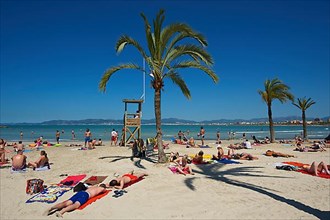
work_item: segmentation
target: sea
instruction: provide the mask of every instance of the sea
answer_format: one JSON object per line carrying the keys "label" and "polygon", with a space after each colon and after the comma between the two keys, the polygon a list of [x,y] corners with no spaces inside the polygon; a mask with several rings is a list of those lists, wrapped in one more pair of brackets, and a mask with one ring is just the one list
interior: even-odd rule
{"label": "sea", "polygon": [[[84,133],[87,128],[91,130],[93,138],[100,139],[106,141],[110,141],[110,133],[114,128],[121,135],[123,125],[30,125],[24,124],[26,125],[8,125],[10,126],[0,128],[0,137],[10,142],[18,142],[20,139],[20,133],[23,133],[22,141],[26,143],[31,142],[42,136],[43,140],[47,140],[52,143],[55,142],[55,134],[58,129],[61,133],[60,140],[62,142],[72,141],[72,130],[75,134],[75,142],[84,142]],[[240,140],[245,132],[246,138],[250,139],[254,135],[259,139],[263,139],[267,136],[269,137],[269,125],[203,125],[205,132],[205,139],[212,140],[216,140],[216,134],[219,130],[222,139],[235,139]],[[185,133],[188,138],[193,137],[198,140],[198,134],[202,125],[162,125],[163,140],[167,141],[171,140],[177,135],[180,130]],[[297,136],[302,136],[303,129],[301,125],[280,125],[278,126],[274,126],[276,140],[285,139],[292,139]],[[330,129],[330,125],[310,125],[307,127],[308,139],[323,139],[329,135]],[[142,125],[141,134],[143,139],[155,137],[156,133],[155,125]]]}

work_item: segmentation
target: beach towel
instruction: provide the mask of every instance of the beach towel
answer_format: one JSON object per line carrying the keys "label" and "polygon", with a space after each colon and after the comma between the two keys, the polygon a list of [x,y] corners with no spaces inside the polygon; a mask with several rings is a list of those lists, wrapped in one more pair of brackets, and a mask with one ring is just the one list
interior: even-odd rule
{"label": "beach towel", "polygon": [[[301,168],[305,165],[309,165],[310,164],[305,164],[298,162],[284,162],[282,163],[287,164],[295,166]],[[330,175],[326,175],[328,174],[318,172],[318,177],[329,179],[330,179]],[[296,170],[296,171],[301,173],[310,175],[314,176],[315,175],[311,174],[304,170],[300,169]],[[328,166],[328,170],[330,168],[329,164]]]}
{"label": "beach towel", "polygon": [[202,145],[199,145],[199,148],[212,148],[208,145],[204,145],[206,146]]}
{"label": "beach towel", "polygon": [[10,163],[6,161],[7,162],[0,162],[0,166],[2,166]]}
{"label": "beach towel", "polygon": [[89,199],[88,200],[87,202],[78,208],[80,210],[84,209],[84,208],[97,200],[102,198],[108,194],[111,190],[106,190],[105,192],[94,197]]}
{"label": "beach towel", "polygon": [[[203,157],[204,160],[211,160],[212,159],[212,155],[210,154],[204,154]],[[188,155],[190,158],[194,158],[195,156],[195,154],[190,154]]]}
{"label": "beach towel", "polygon": [[104,181],[107,177],[108,176],[93,176],[89,177],[86,181],[85,179],[84,183],[90,185],[95,185],[100,183]]}
{"label": "beach towel", "polygon": [[35,171],[46,171],[50,170],[50,167],[49,166],[45,166],[43,167],[35,168]]}
{"label": "beach towel", "polygon": [[10,172],[13,173],[24,173],[28,170],[25,168],[21,170],[14,170],[13,167],[11,167]]}
{"label": "beach towel", "polygon": [[32,152],[34,150],[28,149],[24,149],[23,152],[25,153]]}
{"label": "beach towel", "polygon": [[41,192],[35,195],[26,201],[26,203],[41,202],[52,203],[56,202],[58,198],[64,194],[66,192],[72,189],[72,187],[68,186],[64,186],[52,185],[50,186]]}
{"label": "beach towel", "polygon": [[[179,172],[176,166],[170,166],[168,167],[170,171],[174,174],[179,174]],[[186,168],[182,171],[186,174],[189,174],[189,170],[190,169]]]}
{"label": "beach towel", "polygon": [[130,182],[125,184],[123,188],[126,188],[144,179],[144,177],[140,177],[140,178],[137,177],[133,174],[125,174],[122,176],[127,176],[131,178],[131,181]]}
{"label": "beach towel", "polygon": [[225,158],[223,158],[219,160],[215,160],[213,161],[217,163],[230,164],[242,164],[240,162],[232,160]]}
{"label": "beach towel", "polygon": [[62,182],[61,180],[59,184],[61,184],[69,186],[74,186],[80,181],[86,177],[86,174],[82,174],[82,175],[69,176],[62,180]]}

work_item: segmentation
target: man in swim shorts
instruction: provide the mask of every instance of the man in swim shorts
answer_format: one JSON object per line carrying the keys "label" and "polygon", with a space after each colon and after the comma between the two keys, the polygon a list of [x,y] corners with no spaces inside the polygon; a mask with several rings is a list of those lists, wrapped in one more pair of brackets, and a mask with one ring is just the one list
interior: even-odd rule
{"label": "man in swim shorts", "polygon": [[45,211],[44,215],[48,215],[53,214],[55,210],[56,212],[56,216],[58,217],[62,217],[62,215],[66,212],[75,210],[87,202],[89,198],[92,198],[106,191],[104,183],[99,186],[93,186],[89,187],[86,191],[80,191],[75,194],[70,198],[69,199],[55,205],[49,209]]}
{"label": "man in swim shorts", "polygon": [[149,174],[144,173],[138,174],[133,175],[133,170],[131,173],[127,174],[125,174],[121,177],[119,177],[110,181],[108,185],[111,187],[118,189],[123,189],[125,185],[126,184],[127,184],[138,179],[148,175]]}

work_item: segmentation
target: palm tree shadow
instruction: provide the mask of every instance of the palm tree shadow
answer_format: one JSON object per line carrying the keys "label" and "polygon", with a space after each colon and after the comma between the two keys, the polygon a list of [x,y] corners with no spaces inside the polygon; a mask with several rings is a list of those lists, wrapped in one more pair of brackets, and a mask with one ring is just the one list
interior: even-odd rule
{"label": "palm tree shadow", "polygon": [[[311,207],[300,202],[295,200],[286,198],[282,196],[276,194],[277,191],[271,189],[256,185],[247,183],[240,181],[231,179],[231,178],[227,176],[249,176],[256,177],[279,178],[288,178],[286,177],[271,176],[265,175],[260,175],[261,171],[254,170],[262,167],[238,167],[234,168],[224,171],[218,171],[224,164],[211,164],[209,165],[198,165],[201,171],[195,171],[193,172],[198,173],[216,181],[220,181],[234,186],[240,187],[260,193],[278,201],[285,203],[299,210],[301,210],[316,217],[320,219],[330,219],[330,211],[322,211],[318,209]],[[185,180],[185,184],[192,190],[196,190],[196,188],[193,184],[195,177],[190,177]]]}

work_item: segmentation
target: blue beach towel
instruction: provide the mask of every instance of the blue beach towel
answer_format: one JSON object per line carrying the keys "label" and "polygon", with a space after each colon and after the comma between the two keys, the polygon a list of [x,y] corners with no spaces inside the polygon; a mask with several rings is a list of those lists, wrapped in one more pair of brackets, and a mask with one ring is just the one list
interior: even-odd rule
{"label": "blue beach towel", "polygon": [[242,164],[240,162],[232,160],[226,159],[228,158],[224,158],[220,160],[213,160],[218,163],[229,164]]}

